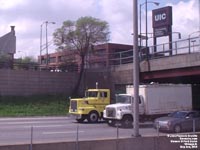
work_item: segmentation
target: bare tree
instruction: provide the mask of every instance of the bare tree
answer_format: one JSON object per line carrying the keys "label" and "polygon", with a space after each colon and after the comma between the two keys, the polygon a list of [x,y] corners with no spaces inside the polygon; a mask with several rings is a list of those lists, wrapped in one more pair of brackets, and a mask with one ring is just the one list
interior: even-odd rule
{"label": "bare tree", "polygon": [[94,45],[103,43],[108,42],[109,38],[109,26],[107,22],[105,21],[100,20],[96,18],[90,17],[86,16],[88,17],[82,17],[75,21],[68,20],[64,22],[63,23],[62,27],[57,29],[54,34],[54,42],[58,49],[70,51],[71,50],[75,51],[75,54],[79,55],[81,60],[80,69],[80,74],[74,89],[72,95],[75,95],[79,89],[84,70],[85,57],[88,53],[88,52],[92,50]]}

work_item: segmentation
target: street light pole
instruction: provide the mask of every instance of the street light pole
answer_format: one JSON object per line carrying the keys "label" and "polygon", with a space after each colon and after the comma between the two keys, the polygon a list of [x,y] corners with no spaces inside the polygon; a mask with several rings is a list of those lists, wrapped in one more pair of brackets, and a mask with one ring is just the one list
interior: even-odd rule
{"label": "street light pole", "polygon": [[138,137],[140,136],[139,133],[139,64],[138,47],[138,15],[137,0],[133,0],[133,57],[133,63],[134,67],[133,71],[133,75],[134,93],[134,99],[132,99],[132,107],[133,125],[134,132],[133,135],[134,137]]}
{"label": "street light pole", "polygon": [[47,32],[48,28],[47,30],[48,22],[48,21],[45,22],[46,26],[46,69],[48,69],[48,60],[49,62],[48,57],[48,33]]}
{"label": "street light pole", "polygon": [[141,31],[142,33],[141,28],[142,28],[141,25],[141,19],[142,21],[141,16],[141,10],[142,4],[140,4],[140,8],[139,6],[140,10],[139,9],[140,14],[140,28],[139,26],[140,30],[140,35],[139,33],[140,39],[140,46],[139,44],[141,50],[142,39],[141,36]]}
{"label": "street light pole", "polygon": [[191,36],[196,33],[199,33],[200,36],[200,30],[198,31],[192,32],[191,35],[190,33],[188,37],[190,38],[188,38],[189,42],[189,54],[191,51],[191,42],[190,44],[191,40]]}
{"label": "street light pole", "polygon": [[[200,0],[199,1],[198,3],[199,7],[199,32],[200,30]],[[200,34],[199,35],[200,37]]]}
{"label": "street light pole", "polygon": [[[199,30],[200,32],[200,0],[198,0],[199,10]],[[199,50],[200,48],[200,39],[199,40]],[[199,37],[200,37],[200,33],[199,32]]]}
{"label": "street light pole", "polygon": [[55,22],[51,22],[47,21],[45,22],[46,26],[46,69],[48,69],[48,63],[49,59],[48,54],[48,25],[49,23],[54,24],[55,24]]}
{"label": "street light pole", "polygon": [[145,30],[146,30],[145,33],[145,46],[147,50],[148,44],[148,21],[147,17],[148,19],[147,14],[148,11],[147,10],[147,5],[148,3],[152,3],[158,6],[160,4],[158,2],[150,1],[145,0],[145,2],[139,5],[141,6],[138,8],[140,8],[139,13],[140,11],[140,45],[141,47],[142,39],[142,32],[141,34],[142,30],[141,32],[142,25],[141,27],[142,22],[141,19],[142,21],[141,16],[141,9],[144,4],[145,6],[145,25],[146,23]]}
{"label": "street light pole", "polygon": [[[145,16],[146,14],[145,18],[146,28],[146,33],[145,31],[146,35],[146,45],[145,43],[146,50],[147,52],[148,42],[148,34],[147,36],[148,32],[148,28],[147,17],[147,0],[145,0],[145,14],[146,12]],[[148,53],[147,56],[148,58]]]}
{"label": "street light pole", "polygon": [[41,60],[42,50],[42,28],[44,23],[43,22],[40,26],[40,66],[42,63],[42,58]]}

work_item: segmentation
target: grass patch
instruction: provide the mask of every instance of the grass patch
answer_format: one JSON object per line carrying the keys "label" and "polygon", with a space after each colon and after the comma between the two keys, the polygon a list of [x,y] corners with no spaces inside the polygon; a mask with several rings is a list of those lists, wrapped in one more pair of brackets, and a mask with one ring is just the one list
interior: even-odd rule
{"label": "grass patch", "polygon": [[69,104],[69,100],[64,96],[54,96],[50,95],[46,96],[47,95],[43,96],[39,95],[41,96],[6,96],[0,97],[0,117],[19,116],[41,116],[60,115],[66,115],[68,112]]}

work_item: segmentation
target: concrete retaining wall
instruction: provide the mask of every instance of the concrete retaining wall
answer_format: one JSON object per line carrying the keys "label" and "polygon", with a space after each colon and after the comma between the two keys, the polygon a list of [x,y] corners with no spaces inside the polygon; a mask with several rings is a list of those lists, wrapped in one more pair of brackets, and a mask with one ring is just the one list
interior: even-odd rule
{"label": "concrete retaining wall", "polygon": [[[67,95],[71,94],[72,91],[78,79],[79,74],[75,72],[72,73],[68,72],[67,73],[61,72],[54,72],[40,71],[22,70],[18,70],[0,69],[0,96],[11,95],[23,96],[24,95],[31,95],[52,94],[63,94]],[[83,80],[79,93],[84,93],[83,90],[87,88],[95,88],[96,84],[94,83],[99,82],[99,87],[102,88],[108,88],[112,89],[111,84],[111,80],[108,72],[102,71],[100,72],[88,72],[83,76]]]}
{"label": "concrete retaining wall", "polygon": [[[51,143],[37,144],[33,144],[32,150],[177,150],[182,149],[184,148],[180,148],[180,145],[184,145],[184,143],[173,143],[172,140],[176,140],[180,141],[180,137],[175,138],[164,136],[160,137],[146,137],[132,138],[113,140],[104,140],[84,141],[78,142],[78,144],[75,142],[69,142]],[[0,150],[30,150],[30,145],[11,145],[9,146],[0,146]],[[198,134],[198,140],[197,145],[199,150],[200,148],[200,138]],[[197,149],[192,148],[195,150]]]}
{"label": "concrete retaining wall", "polygon": [[71,93],[71,91],[77,80],[78,74],[76,73],[57,73],[41,71],[36,71],[16,70],[0,70],[0,94],[1,96],[6,95],[26,95],[53,94],[67,94]]}

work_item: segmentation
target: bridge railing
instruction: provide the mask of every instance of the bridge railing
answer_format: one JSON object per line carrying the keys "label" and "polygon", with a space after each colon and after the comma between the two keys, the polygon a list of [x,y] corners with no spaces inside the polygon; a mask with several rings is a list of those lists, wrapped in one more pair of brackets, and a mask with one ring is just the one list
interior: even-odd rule
{"label": "bridge railing", "polygon": [[[159,45],[154,46],[150,46],[149,49],[150,56],[149,59],[153,59],[163,57],[167,57],[175,55],[184,54],[186,54],[200,52],[200,37],[198,36],[196,37],[191,37],[186,39],[175,41],[171,43],[157,44]],[[151,57],[152,56],[154,57]]]}
{"label": "bridge railing", "polygon": [[[156,59],[160,58],[173,56],[177,55],[195,53],[200,52],[200,37],[198,36],[196,37],[191,37],[186,39],[175,41],[174,41],[171,43],[167,43],[159,44],[155,46],[149,46],[148,49],[149,51],[148,56],[146,53],[142,53],[142,49],[145,49],[145,47],[140,47],[139,50],[139,56],[141,61],[147,59],[147,60]],[[120,65],[130,63],[134,62],[133,61],[133,49],[125,51],[112,53],[106,54],[109,55],[109,65]]]}
{"label": "bridge railing", "polygon": [[123,64],[132,63],[133,61],[133,50],[131,49],[132,50],[122,51],[124,52],[110,53],[109,56],[109,65],[119,65]]}

